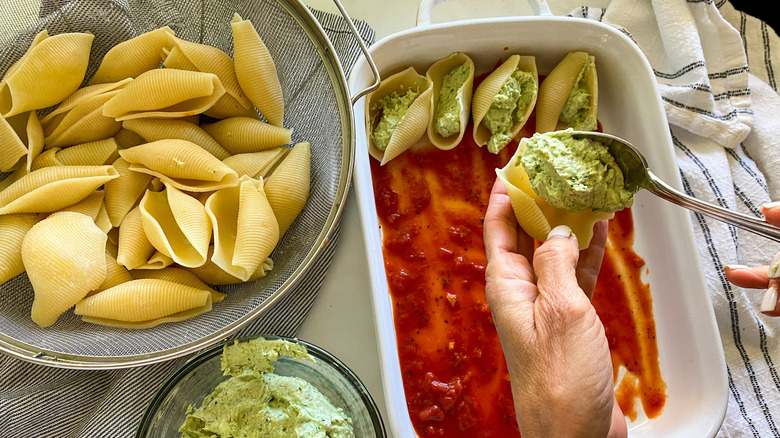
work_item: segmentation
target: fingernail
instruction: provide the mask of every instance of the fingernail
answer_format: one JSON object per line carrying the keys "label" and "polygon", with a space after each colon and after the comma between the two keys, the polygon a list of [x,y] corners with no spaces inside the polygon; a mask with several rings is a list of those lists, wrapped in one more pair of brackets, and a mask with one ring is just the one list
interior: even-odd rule
{"label": "fingernail", "polygon": [[558,225],[551,230],[548,234],[546,240],[549,240],[553,238],[562,238],[566,239],[570,238],[572,234],[572,230],[568,226],[564,225]]}
{"label": "fingernail", "polygon": [[725,265],[724,268],[725,270],[729,270],[731,271],[745,269],[749,268],[749,267],[745,265],[734,264],[732,265]]}
{"label": "fingernail", "polygon": [[780,278],[780,252],[774,256],[769,265],[768,272],[768,278],[773,279]]}
{"label": "fingernail", "polygon": [[776,283],[772,283],[763,296],[761,305],[760,310],[764,313],[773,312],[777,306],[778,296],[778,287]]}

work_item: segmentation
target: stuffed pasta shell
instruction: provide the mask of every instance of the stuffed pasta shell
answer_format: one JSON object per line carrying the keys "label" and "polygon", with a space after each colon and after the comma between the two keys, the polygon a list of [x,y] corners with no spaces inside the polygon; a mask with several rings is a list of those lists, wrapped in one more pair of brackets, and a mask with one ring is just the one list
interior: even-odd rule
{"label": "stuffed pasta shell", "polygon": [[595,130],[597,126],[598,83],[594,57],[583,51],[575,51],[567,54],[547,76],[540,86],[538,106],[536,116],[536,131],[542,133],[563,129],[570,127],[578,131],[586,131]]}
{"label": "stuffed pasta shell", "polygon": [[399,155],[421,139],[425,134],[428,125],[431,106],[432,82],[430,78],[418,74],[412,66],[395,74],[382,81],[382,85],[367,97],[366,104],[366,115],[369,153],[383,165]]}
{"label": "stuffed pasta shell", "polygon": [[538,74],[534,56],[512,55],[482,81],[475,91],[472,102],[473,136],[475,143],[480,146],[487,145],[488,151],[492,153],[497,153],[502,149],[513,139],[526,123],[536,105],[538,85]]}
{"label": "stuffed pasta shell", "polygon": [[471,105],[475,67],[471,58],[463,52],[457,52],[437,61],[429,67],[426,76],[433,82],[432,102],[428,130],[428,137],[432,144],[438,148],[444,150],[452,149],[459,144],[465,132],[471,109]]}

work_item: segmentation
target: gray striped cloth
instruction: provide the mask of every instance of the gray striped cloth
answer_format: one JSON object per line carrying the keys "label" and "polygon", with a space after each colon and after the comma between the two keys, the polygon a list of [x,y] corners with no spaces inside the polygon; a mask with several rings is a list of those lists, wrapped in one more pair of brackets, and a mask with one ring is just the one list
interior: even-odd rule
{"label": "gray striped cloth", "polygon": [[[108,438],[133,436],[144,410],[156,391],[173,372],[185,363],[188,357],[143,367],[106,371],[64,370],[37,365],[0,355],[0,438],[71,437],[83,437]],[[325,249],[299,284],[278,302],[272,309],[237,333],[235,337],[263,333],[269,333],[290,337],[294,336],[310,309],[329,267],[339,235],[338,227]],[[334,47],[345,72],[349,71],[361,53],[357,41],[342,17],[314,10],[313,13],[324,29]],[[367,24],[356,20],[355,25],[365,41],[369,44],[373,42],[375,34]]]}
{"label": "gray striped cloth", "polygon": [[[585,7],[574,10],[570,15],[599,20],[617,27],[634,40],[643,51],[653,67],[668,117],[679,169],[685,193],[711,203],[760,218],[760,205],[780,198],[780,154],[777,146],[780,135],[780,97],[777,92],[780,39],[766,23],[738,11],[728,1],[696,0],[613,0],[605,10]],[[780,437],[780,318],[765,317],[759,310],[763,291],[745,290],[731,285],[724,277],[724,265],[765,265],[780,248],[777,244],[692,212],[701,264],[715,311],[727,363],[729,400],[726,416],[718,437]]]}

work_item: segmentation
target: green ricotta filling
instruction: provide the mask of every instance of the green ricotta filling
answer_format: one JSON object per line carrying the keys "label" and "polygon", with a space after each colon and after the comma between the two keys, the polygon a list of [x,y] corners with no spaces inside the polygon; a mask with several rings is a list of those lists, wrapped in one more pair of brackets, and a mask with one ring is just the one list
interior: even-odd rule
{"label": "green ricotta filling", "polygon": [[565,104],[558,119],[570,126],[575,130],[580,131],[584,131],[595,130],[597,126],[596,116],[590,112],[590,104],[591,96],[587,89],[587,85],[585,79],[588,69],[595,68],[594,62],[589,61],[579,76]]}
{"label": "green ricotta filling", "polygon": [[571,136],[572,129],[535,135],[526,141],[526,148],[515,165],[522,165],[529,178],[531,187],[538,196],[557,208],[574,212],[590,209],[599,212],[614,212],[631,206],[633,201],[633,192],[625,190],[623,174],[606,145],[590,139],[576,139]]}
{"label": "green ricotta filling", "polygon": [[483,125],[490,131],[491,135],[487,145],[488,149],[491,153],[497,153],[507,145],[513,138],[512,128],[515,123],[522,118],[536,92],[536,83],[532,73],[520,70],[515,70],[501,87],[482,121]]}
{"label": "green ricotta filling", "polygon": [[459,91],[468,78],[470,71],[470,67],[468,63],[464,63],[450,71],[443,77],[442,84],[438,100],[434,117],[434,127],[436,132],[443,137],[447,137],[459,133],[461,128],[460,115],[462,108],[462,103],[460,99]]}
{"label": "green ricotta filling", "polygon": [[405,93],[401,94],[394,92],[384,97],[377,103],[380,115],[379,120],[371,134],[372,140],[377,149],[381,151],[386,150],[392,135],[405,114],[413,102],[421,93],[417,90],[409,89]]}

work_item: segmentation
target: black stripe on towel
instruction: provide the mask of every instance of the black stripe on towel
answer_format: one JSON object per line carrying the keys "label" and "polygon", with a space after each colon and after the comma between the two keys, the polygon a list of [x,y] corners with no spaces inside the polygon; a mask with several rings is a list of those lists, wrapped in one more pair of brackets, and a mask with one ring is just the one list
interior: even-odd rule
{"label": "black stripe on towel", "polygon": [[[753,178],[756,183],[761,187],[769,197],[770,193],[764,177],[754,170],[754,162],[750,163],[744,160],[735,149],[725,148],[726,152],[732,157],[749,176]],[[740,144],[741,148],[747,159],[753,161],[751,157],[748,155],[744,144]]]}
{"label": "black stripe on towel", "polygon": [[715,119],[724,121],[733,119],[741,114],[753,115],[753,109],[741,108],[735,108],[725,114],[719,115],[707,110],[700,108],[691,106],[671,99],[667,97],[661,96],[662,100],[667,103],[676,107]]}
{"label": "black stripe on towel", "polygon": [[[742,342],[737,305],[731,285],[725,277],[724,267],[712,237],[712,233],[704,217],[700,213],[695,213],[696,220],[700,227],[713,265],[729,304],[733,338],[735,346],[743,362],[757,401],[775,437],[780,437],[771,413],[768,408],[749,356]],[[721,207],[728,208],[719,189],[710,175],[709,171],[690,149],[681,142],[673,135],[673,141],[676,147],[683,151],[701,170]],[[687,178],[680,172],[685,193],[695,197]],[[733,226],[728,226],[732,233],[732,239],[737,247],[736,234]],[[758,330],[763,332],[763,326],[758,323]]]}
{"label": "black stripe on towel", "polygon": [[759,434],[756,428],[754,422],[750,418],[747,413],[745,406],[740,394],[733,381],[732,375],[730,370],[727,366],[728,387],[734,399],[743,418],[747,423],[754,437],[759,438]]}

